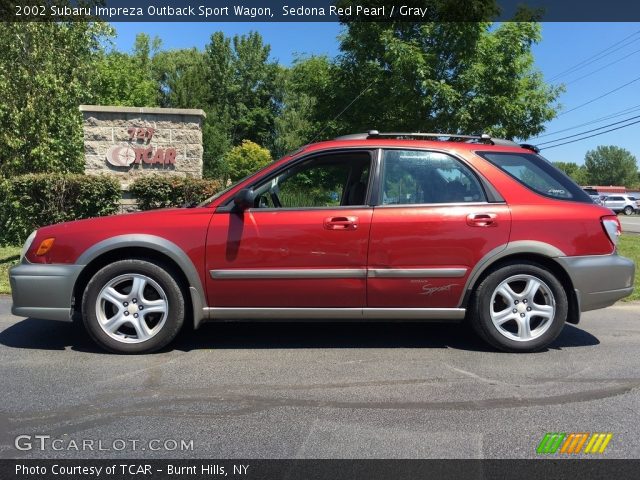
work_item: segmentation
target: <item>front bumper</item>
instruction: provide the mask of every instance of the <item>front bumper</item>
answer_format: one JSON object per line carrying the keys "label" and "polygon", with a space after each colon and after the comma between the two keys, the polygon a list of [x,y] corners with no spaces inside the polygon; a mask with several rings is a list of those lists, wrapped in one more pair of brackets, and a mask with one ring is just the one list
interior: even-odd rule
{"label": "front bumper", "polygon": [[564,268],[570,276],[578,298],[579,306],[582,312],[606,307],[627,296],[633,292],[635,266],[634,261],[616,254],[606,255],[571,257],[560,257],[556,259]]}
{"label": "front bumper", "polygon": [[66,265],[32,264],[24,262],[11,268],[9,274],[13,302],[12,313],[17,316],[66,321],[71,320],[71,310],[74,285],[83,267],[79,265]]}

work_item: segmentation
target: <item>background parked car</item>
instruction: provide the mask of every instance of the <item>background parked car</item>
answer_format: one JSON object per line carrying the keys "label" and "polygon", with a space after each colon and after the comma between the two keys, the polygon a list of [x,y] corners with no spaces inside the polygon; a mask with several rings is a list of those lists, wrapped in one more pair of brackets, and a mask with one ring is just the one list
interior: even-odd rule
{"label": "background parked car", "polygon": [[630,215],[637,212],[639,208],[638,202],[636,198],[627,194],[616,194],[604,197],[603,206],[609,208],[615,212],[618,213],[622,212],[626,215]]}
{"label": "background parked car", "polygon": [[595,204],[600,205],[602,205],[602,201],[601,196],[596,189],[590,188],[583,188],[584,192],[588,194]]}

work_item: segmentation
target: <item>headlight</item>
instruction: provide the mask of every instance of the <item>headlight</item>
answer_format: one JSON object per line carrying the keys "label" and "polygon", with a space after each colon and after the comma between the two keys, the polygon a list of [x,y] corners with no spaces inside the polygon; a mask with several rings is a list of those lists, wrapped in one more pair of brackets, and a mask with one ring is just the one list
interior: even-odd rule
{"label": "headlight", "polygon": [[22,248],[20,255],[20,261],[21,263],[23,259],[31,245],[36,235],[37,231],[37,230],[31,233],[26,240]]}

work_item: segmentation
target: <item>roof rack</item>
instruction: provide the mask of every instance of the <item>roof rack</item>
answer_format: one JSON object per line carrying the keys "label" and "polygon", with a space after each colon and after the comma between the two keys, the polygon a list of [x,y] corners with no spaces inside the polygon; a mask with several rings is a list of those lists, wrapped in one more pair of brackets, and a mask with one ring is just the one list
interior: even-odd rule
{"label": "roof rack", "polygon": [[410,139],[429,139],[445,141],[460,141],[470,143],[482,143],[495,145],[510,146],[515,147],[520,146],[538,152],[537,147],[527,144],[520,145],[517,143],[506,139],[494,138],[487,134],[475,135],[463,135],[455,133],[420,133],[394,132],[382,133],[376,130],[371,130],[365,133],[352,134],[338,137],[334,140],[359,140],[381,138]]}

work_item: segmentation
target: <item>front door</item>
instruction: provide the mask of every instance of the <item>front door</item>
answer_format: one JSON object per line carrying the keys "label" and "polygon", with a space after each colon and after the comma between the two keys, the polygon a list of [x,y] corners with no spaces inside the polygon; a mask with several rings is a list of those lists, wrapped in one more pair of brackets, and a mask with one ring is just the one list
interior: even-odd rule
{"label": "front door", "polygon": [[506,203],[489,203],[482,184],[471,168],[455,157],[443,153],[417,150],[386,150],[383,154],[380,205],[375,208],[371,227],[368,281],[368,306],[375,308],[457,308],[464,291],[464,286],[473,268],[486,253],[507,243],[510,230],[510,213]]}
{"label": "front door", "polygon": [[372,158],[369,151],[345,151],[309,157],[258,181],[252,187],[256,195],[255,206],[242,212],[216,211],[209,227],[206,258],[208,276],[207,290],[209,306],[225,308],[348,308],[361,309],[366,303],[366,263],[372,208],[366,204]]}

